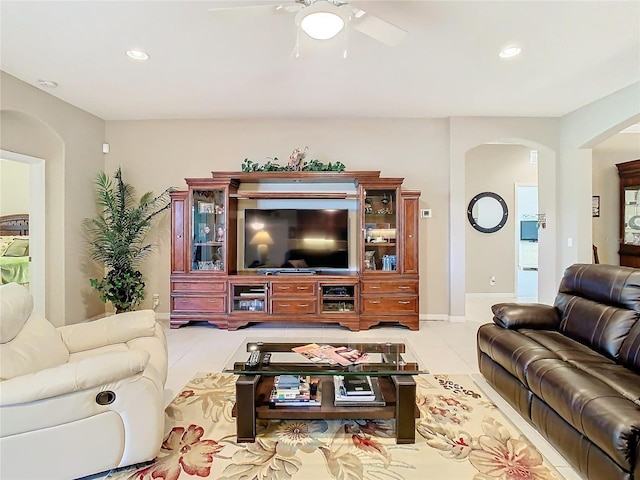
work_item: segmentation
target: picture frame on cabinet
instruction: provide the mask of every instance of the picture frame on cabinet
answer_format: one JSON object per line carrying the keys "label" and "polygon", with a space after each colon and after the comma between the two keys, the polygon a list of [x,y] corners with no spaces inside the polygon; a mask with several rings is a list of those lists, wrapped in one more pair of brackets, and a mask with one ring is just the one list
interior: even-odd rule
{"label": "picture frame on cabinet", "polygon": [[365,270],[376,270],[375,250],[370,250],[372,251],[365,251],[365,262],[364,264]]}
{"label": "picture frame on cabinet", "polygon": [[365,242],[369,243],[373,241],[374,237],[374,232],[376,228],[376,224],[374,223],[365,223]]}
{"label": "picture frame on cabinet", "polygon": [[592,196],[592,217],[600,217],[600,196]]}
{"label": "picture frame on cabinet", "polygon": [[200,223],[198,226],[198,235],[197,242],[203,243],[207,242],[211,240],[211,228],[205,223]]}
{"label": "picture frame on cabinet", "polygon": [[202,214],[205,213],[209,214],[211,213],[215,213],[215,209],[216,207],[214,203],[204,202],[199,202],[198,205],[198,212]]}

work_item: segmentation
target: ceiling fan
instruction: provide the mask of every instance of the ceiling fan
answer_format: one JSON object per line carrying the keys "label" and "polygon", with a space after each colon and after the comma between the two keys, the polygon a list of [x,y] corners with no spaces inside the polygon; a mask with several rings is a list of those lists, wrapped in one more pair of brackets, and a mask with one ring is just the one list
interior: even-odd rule
{"label": "ceiling fan", "polygon": [[279,3],[238,6],[223,8],[210,8],[209,11],[216,12],[224,12],[250,16],[284,13],[295,13],[295,24],[312,39],[325,40],[333,38],[341,32],[344,27],[352,28],[389,46],[395,46],[402,42],[408,34],[408,32],[343,0],[284,0]]}

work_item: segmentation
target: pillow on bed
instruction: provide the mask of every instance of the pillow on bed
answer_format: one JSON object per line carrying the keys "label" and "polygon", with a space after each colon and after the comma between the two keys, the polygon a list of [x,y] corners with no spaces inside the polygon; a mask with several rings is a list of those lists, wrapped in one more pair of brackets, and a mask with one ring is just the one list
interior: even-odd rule
{"label": "pillow on bed", "polygon": [[8,257],[20,257],[29,255],[29,243],[28,239],[15,239],[9,246],[5,252],[4,252],[3,256]]}
{"label": "pillow on bed", "polygon": [[0,256],[3,256],[5,252],[9,246],[16,238],[17,237],[12,235],[10,236],[0,236]]}

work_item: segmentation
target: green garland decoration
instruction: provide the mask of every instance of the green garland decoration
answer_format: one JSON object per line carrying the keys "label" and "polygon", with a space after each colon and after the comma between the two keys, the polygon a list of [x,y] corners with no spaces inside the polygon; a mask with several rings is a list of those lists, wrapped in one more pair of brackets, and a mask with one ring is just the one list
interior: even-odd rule
{"label": "green garland decoration", "polygon": [[316,159],[309,161],[305,161],[300,168],[296,168],[289,165],[280,165],[276,156],[262,165],[247,158],[246,157],[242,164],[242,172],[258,172],[281,171],[327,171],[340,172],[345,170],[345,166],[342,162],[326,163],[326,164]]}

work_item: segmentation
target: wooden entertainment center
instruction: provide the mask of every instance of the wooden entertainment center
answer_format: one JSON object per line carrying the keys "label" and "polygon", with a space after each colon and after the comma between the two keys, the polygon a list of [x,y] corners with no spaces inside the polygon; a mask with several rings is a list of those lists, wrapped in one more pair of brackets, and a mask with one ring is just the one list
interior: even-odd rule
{"label": "wooden entertainment center", "polygon": [[[419,327],[419,267],[418,216],[420,191],[402,190],[403,178],[381,178],[379,171],[308,172],[281,171],[277,172],[213,172],[211,178],[187,178],[188,190],[172,192],[171,199],[172,239],[171,276],[171,327],[176,328],[193,321],[206,321],[221,328],[233,330],[255,322],[336,323],[356,331],[382,323],[398,323],[416,331]],[[263,202],[284,202],[298,206],[311,201],[330,212],[336,202],[345,202],[353,207],[349,209],[350,227],[348,245],[342,253],[351,257],[349,268],[342,270],[308,268],[314,257],[287,261],[286,268],[268,263],[268,250],[309,251],[292,244],[308,240],[299,232],[291,232],[288,239],[275,243],[267,228],[257,224],[248,239],[242,203],[251,205]],[[254,268],[238,267],[248,250],[259,259]],[[332,238],[312,238],[317,242],[335,242]],[[317,237],[318,224],[310,228]],[[298,229],[306,229],[303,222]]]}

